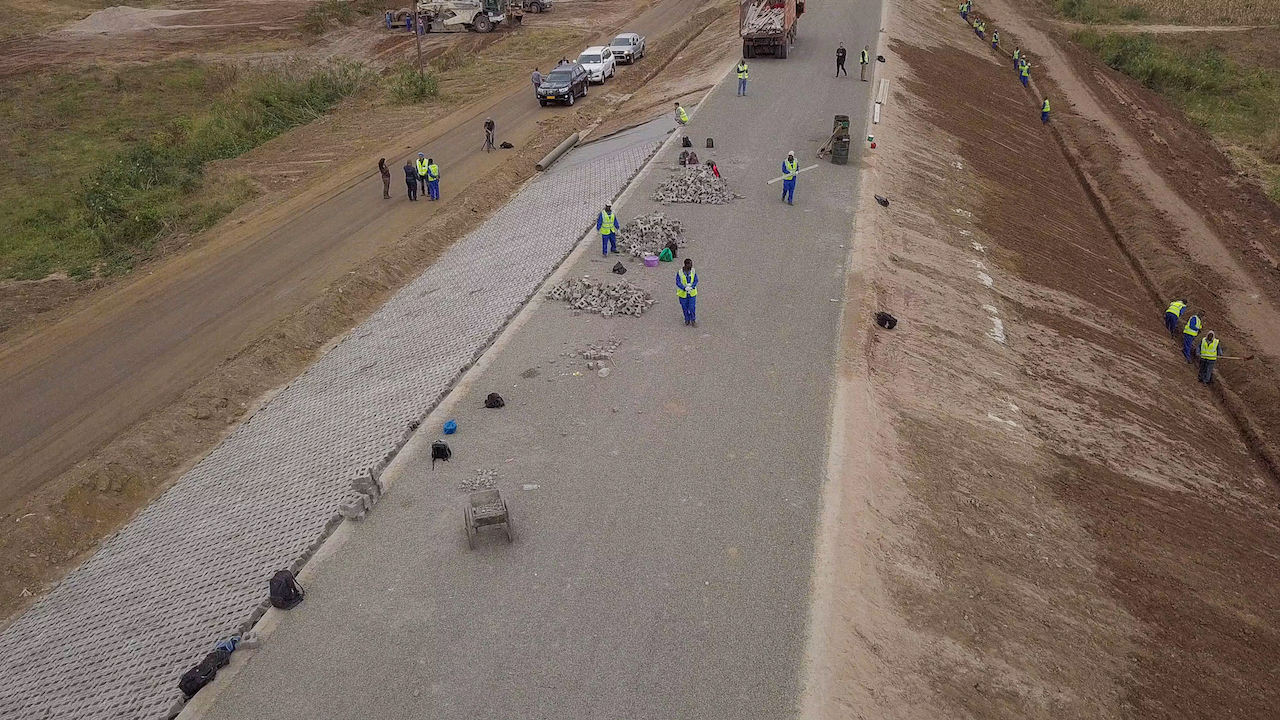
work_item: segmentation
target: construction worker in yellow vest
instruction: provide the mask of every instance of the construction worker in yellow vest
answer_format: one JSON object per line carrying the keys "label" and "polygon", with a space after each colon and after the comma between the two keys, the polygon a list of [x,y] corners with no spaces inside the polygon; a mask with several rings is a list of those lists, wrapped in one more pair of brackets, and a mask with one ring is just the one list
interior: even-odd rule
{"label": "construction worker in yellow vest", "polygon": [[1198,315],[1193,314],[1186,323],[1183,330],[1183,351],[1184,357],[1189,364],[1194,361],[1193,354],[1194,350],[1195,340],[1202,327],[1202,318]]}
{"label": "construction worker in yellow vest", "polygon": [[738,80],[738,96],[747,96],[748,68],[748,64],[745,58],[740,61],[736,67],[736,73]]}
{"label": "construction worker in yellow vest", "polygon": [[421,187],[422,194],[426,194],[428,190],[427,180],[428,174],[428,167],[429,163],[424,153],[420,152],[416,161],[416,167]]}
{"label": "construction worker in yellow vest", "polygon": [[1048,124],[1050,113],[1050,102],[1048,98],[1044,98],[1042,104],[1041,113],[1042,123]]}
{"label": "construction worker in yellow vest", "polygon": [[697,273],[693,268],[691,259],[685,258],[683,265],[683,269],[677,273],[676,281],[677,295],[683,312],[685,324],[696,327],[696,301],[698,280]]}
{"label": "construction worker in yellow vest", "polygon": [[1213,331],[1209,331],[1201,341],[1199,351],[1200,364],[1199,377],[1199,382],[1207,384],[1212,382],[1213,370],[1220,353],[1219,341]]}
{"label": "construction worker in yellow vest", "polygon": [[1000,42],[999,37],[999,33],[998,29],[993,32],[991,42],[991,47],[994,49],[999,49],[999,44]]}
{"label": "construction worker in yellow vest", "polygon": [[1176,339],[1177,335],[1177,330],[1179,321],[1187,306],[1185,301],[1179,299],[1170,303],[1166,311],[1164,319],[1165,325],[1171,336]]}
{"label": "construction worker in yellow vest", "polygon": [[1020,80],[1024,88],[1028,87],[1031,64],[1023,57],[1019,62],[1019,72]]}
{"label": "construction worker in yellow vest", "polygon": [[679,102],[675,102],[675,117],[677,122],[681,125],[686,125],[689,121],[689,116]]}
{"label": "construction worker in yellow vest", "polygon": [[610,252],[617,253],[616,242],[616,231],[621,228],[612,209],[611,204],[607,203],[597,219],[597,231],[601,234],[602,244],[602,253],[606,258]]}
{"label": "construction worker in yellow vest", "polygon": [[438,167],[432,158],[428,158],[427,163],[427,176],[426,174],[428,192],[430,200],[435,201],[440,199],[439,181],[440,177],[440,172]]}
{"label": "construction worker in yellow vest", "polygon": [[1013,62],[1013,66],[1016,71],[1020,70],[1020,60],[1022,59],[1022,55],[1020,47],[1015,49],[1012,58]]}
{"label": "construction worker in yellow vest", "polygon": [[793,152],[789,152],[787,158],[782,162],[783,180],[782,200],[786,201],[789,205],[793,203],[794,193],[798,171],[797,167],[798,165]]}
{"label": "construction worker in yellow vest", "polygon": [[867,70],[869,63],[869,46],[864,45],[860,55],[860,81],[866,81]]}

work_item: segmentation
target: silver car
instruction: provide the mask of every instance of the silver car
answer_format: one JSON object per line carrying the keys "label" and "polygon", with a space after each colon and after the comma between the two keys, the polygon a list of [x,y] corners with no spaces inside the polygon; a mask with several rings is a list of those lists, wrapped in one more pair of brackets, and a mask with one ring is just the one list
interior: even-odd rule
{"label": "silver car", "polygon": [[617,61],[630,64],[643,57],[646,51],[645,37],[636,33],[623,33],[614,38],[609,44],[608,49]]}

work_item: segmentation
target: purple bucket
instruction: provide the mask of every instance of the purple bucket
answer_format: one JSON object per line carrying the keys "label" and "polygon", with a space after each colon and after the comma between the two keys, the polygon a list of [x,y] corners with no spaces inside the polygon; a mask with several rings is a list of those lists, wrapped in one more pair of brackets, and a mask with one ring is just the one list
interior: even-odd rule
{"label": "purple bucket", "polygon": [[658,256],[654,255],[645,255],[643,260],[645,267],[657,267],[659,264],[659,260]]}

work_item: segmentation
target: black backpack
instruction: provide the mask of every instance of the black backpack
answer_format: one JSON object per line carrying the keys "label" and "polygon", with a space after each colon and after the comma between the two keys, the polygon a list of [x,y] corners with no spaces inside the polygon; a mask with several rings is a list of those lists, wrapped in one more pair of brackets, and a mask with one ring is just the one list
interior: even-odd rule
{"label": "black backpack", "polygon": [[289,609],[295,606],[304,599],[305,592],[297,582],[292,572],[286,569],[277,572],[269,582],[269,596],[271,604],[276,608]]}
{"label": "black backpack", "polygon": [[504,408],[505,402],[501,396],[497,393],[490,393],[486,398],[484,404],[485,408]]}
{"label": "black backpack", "polygon": [[431,449],[432,468],[437,460],[448,461],[452,454],[449,446],[444,440],[438,440],[433,442]]}
{"label": "black backpack", "polygon": [[878,325],[884,329],[891,330],[895,328],[898,321],[895,317],[888,313],[884,312],[877,312],[875,316],[875,320]]}
{"label": "black backpack", "polygon": [[199,690],[214,679],[218,670],[228,664],[230,653],[221,647],[211,652],[199,663],[184,673],[178,684],[186,699],[190,700]]}
{"label": "black backpack", "polygon": [[692,146],[692,140],[686,136],[682,138],[682,147],[688,148]]}
{"label": "black backpack", "polygon": [[613,273],[621,275],[626,273],[627,269],[625,265],[618,261],[612,269]]}

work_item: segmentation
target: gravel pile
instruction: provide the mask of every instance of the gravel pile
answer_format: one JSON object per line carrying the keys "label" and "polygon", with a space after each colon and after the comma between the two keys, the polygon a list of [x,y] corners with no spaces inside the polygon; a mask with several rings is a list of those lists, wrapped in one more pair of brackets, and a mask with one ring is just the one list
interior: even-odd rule
{"label": "gravel pile", "polygon": [[682,224],[677,220],[669,220],[660,212],[654,212],[635,218],[620,231],[618,239],[620,244],[633,257],[642,258],[646,255],[658,255],[668,242],[675,242],[678,247],[684,247],[686,243],[683,234]]}
{"label": "gravel pile", "polygon": [[563,281],[550,289],[547,294],[549,298],[568,302],[575,311],[584,311],[608,317],[616,314],[639,316],[655,302],[650,293],[625,280],[604,283],[585,276],[580,279]]}
{"label": "gravel pile", "polygon": [[766,32],[780,33],[783,29],[785,17],[783,8],[770,8],[764,0],[748,9],[742,32],[750,34]]}
{"label": "gravel pile", "polygon": [[483,469],[477,468],[475,476],[469,479],[465,480],[459,485],[459,489],[468,492],[474,492],[496,488],[498,474],[495,469]]}
{"label": "gravel pile", "polygon": [[681,168],[652,192],[651,198],[664,204],[677,203],[726,204],[738,197],[728,186],[725,180],[716,176],[710,168],[704,165]]}

